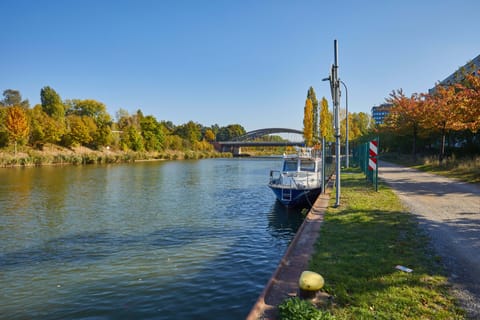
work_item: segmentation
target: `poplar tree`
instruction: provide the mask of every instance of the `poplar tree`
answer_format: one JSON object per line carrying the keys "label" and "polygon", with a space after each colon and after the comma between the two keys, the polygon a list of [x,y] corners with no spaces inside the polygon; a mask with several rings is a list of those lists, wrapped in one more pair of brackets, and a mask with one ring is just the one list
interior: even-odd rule
{"label": "poplar tree", "polygon": [[60,97],[56,91],[50,87],[48,86],[42,88],[40,94],[41,98],[41,102],[42,108],[45,113],[50,116],[56,120],[63,120],[65,117],[65,107]]}
{"label": "poplar tree", "polygon": [[320,123],[320,133],[321,137],[325,138],[326,141],[333,141],[333,116],[330,112],[328,107],[328,103],[327,98],[323,97],[321,102]]}
{"label": "poplar tree", "polygon": [[305,141],[306,146],[308,147],[312,146],[313,140],[313,105],[311,100],[307,98],[305,103],[304,112],[304,116],[303,125],[304,123],[303,133]]}
{"label": "poplar tree", "polygon": [[312,129],[313,133],[313,138],[312,142],[313,144],[318,143],[319,129],[319,104],[314,90],[312,86],[308,89],[307,95],[307,99],[310,99],[312,103],[312,117],[313,125]]}

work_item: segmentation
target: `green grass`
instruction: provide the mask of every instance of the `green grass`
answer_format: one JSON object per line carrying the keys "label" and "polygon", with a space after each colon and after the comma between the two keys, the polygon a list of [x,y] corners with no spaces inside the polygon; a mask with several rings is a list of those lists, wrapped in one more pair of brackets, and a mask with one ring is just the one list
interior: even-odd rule
{"label": "green grass", "polygon": [[[310,269],[323,275],[326,283],[324,290],[333,296],[333,302],[328,309],[337,319],[464,319],[464,313],[456,305],[450,293],[444,271],[439,263],[440,259],[431,252],[428,238],[420,231],[412,215],[406,212],[393,192],[381,183],[379,187],[379,192],[375,192],[371,186],[365,182],[363,174],[354,172],[342,175],[342,186],[341,205],[337,208],[331,207],[327,210],[316,246],[316,251],[310,262]],[[413,273],[406,273],[395,269],[395,265],[402,265],[413,269]]]}

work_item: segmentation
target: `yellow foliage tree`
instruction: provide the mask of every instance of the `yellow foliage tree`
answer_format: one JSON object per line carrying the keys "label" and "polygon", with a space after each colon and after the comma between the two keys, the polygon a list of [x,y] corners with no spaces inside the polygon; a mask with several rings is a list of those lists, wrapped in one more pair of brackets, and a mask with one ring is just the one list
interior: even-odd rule
{"label": "yellow foliage tree", "polygon": [[323,138],[324,136],[326,141],[333,141],[333,117],[328,108],[328,103],[327,98],[323,97],[321,102],[320,123],[320,133]]}
{"label": "yellow foliage tree", "polygon": [[306,99],[304,110],[304,116],[303,125],[304,123],[303,133],[305,141],[307,147],[311,147],[313,140],[313,105],[311,100],[310,99]]}
{"label": "yellow foliage tree", "polygon": [[5,126],[8,132],[10,139],[14,142],[15,148],[15,156],[17,152],[17,142],[21,141],[27,137],[29,133],[29,123],[27,115],[22,107],[16,106],[12,106],[7,109],[6,121]]}

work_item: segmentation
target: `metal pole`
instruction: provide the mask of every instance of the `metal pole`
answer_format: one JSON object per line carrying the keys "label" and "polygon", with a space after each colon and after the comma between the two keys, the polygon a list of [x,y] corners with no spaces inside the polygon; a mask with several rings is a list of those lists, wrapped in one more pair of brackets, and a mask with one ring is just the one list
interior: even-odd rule
{"label": "metal pole", "polygon": [[334,64],[332,67],[332,80],[334,96],[333,98],[335,117],[335,126],[334,126],[336,142],[336,199],[335,206],[339,207],[340,203],[341,185],[341,180],[340,176],[341,172],[341,168],[340,161],[341,163],[340,132],[339,110],[340,96],[339,88],[338,71],[338,44],[336,38],[334,41]]}
{"label": "metal pole", "polygon": [[325,137],[322,137],[322,170],[321,174],[322,184],[322,193],[325,193],[325,185],[326,187],[325,178],[325,141]]}
{"label": "metal pole", "polygon": [[340,80],[340,83],[344,85],[346,96],[345,94],[346,108],[346,143],[345,147],[346,161],[346,168],[349,168],[349,122],[348,103],[348,89],[344,82]]}

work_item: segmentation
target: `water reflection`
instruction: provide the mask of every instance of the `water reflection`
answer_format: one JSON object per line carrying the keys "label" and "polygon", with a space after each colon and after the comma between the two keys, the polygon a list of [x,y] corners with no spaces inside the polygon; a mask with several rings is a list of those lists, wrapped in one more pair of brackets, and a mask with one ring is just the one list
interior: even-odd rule
{"label": "water reflection", "polygon": [[272,236],[283,239],[291,239],[291,234],[296,232],[302,223],[304,218],[302,214],[302,208],[287,208],[278,201],[276,199],[268,216],[268,221],[269,231]]}
{"label": "water reflection", "polygon": [[183,319],[243,319],[277,265],[302,219],[298,212],[280,205],[266,185],[269,170],[277,165],[278,160],[217,159],[197,161],[144,163],[110,166],[64,167],[1,171],[0,204],[0,314],[7,319],[37,318],[42,319],[128,318]]}

